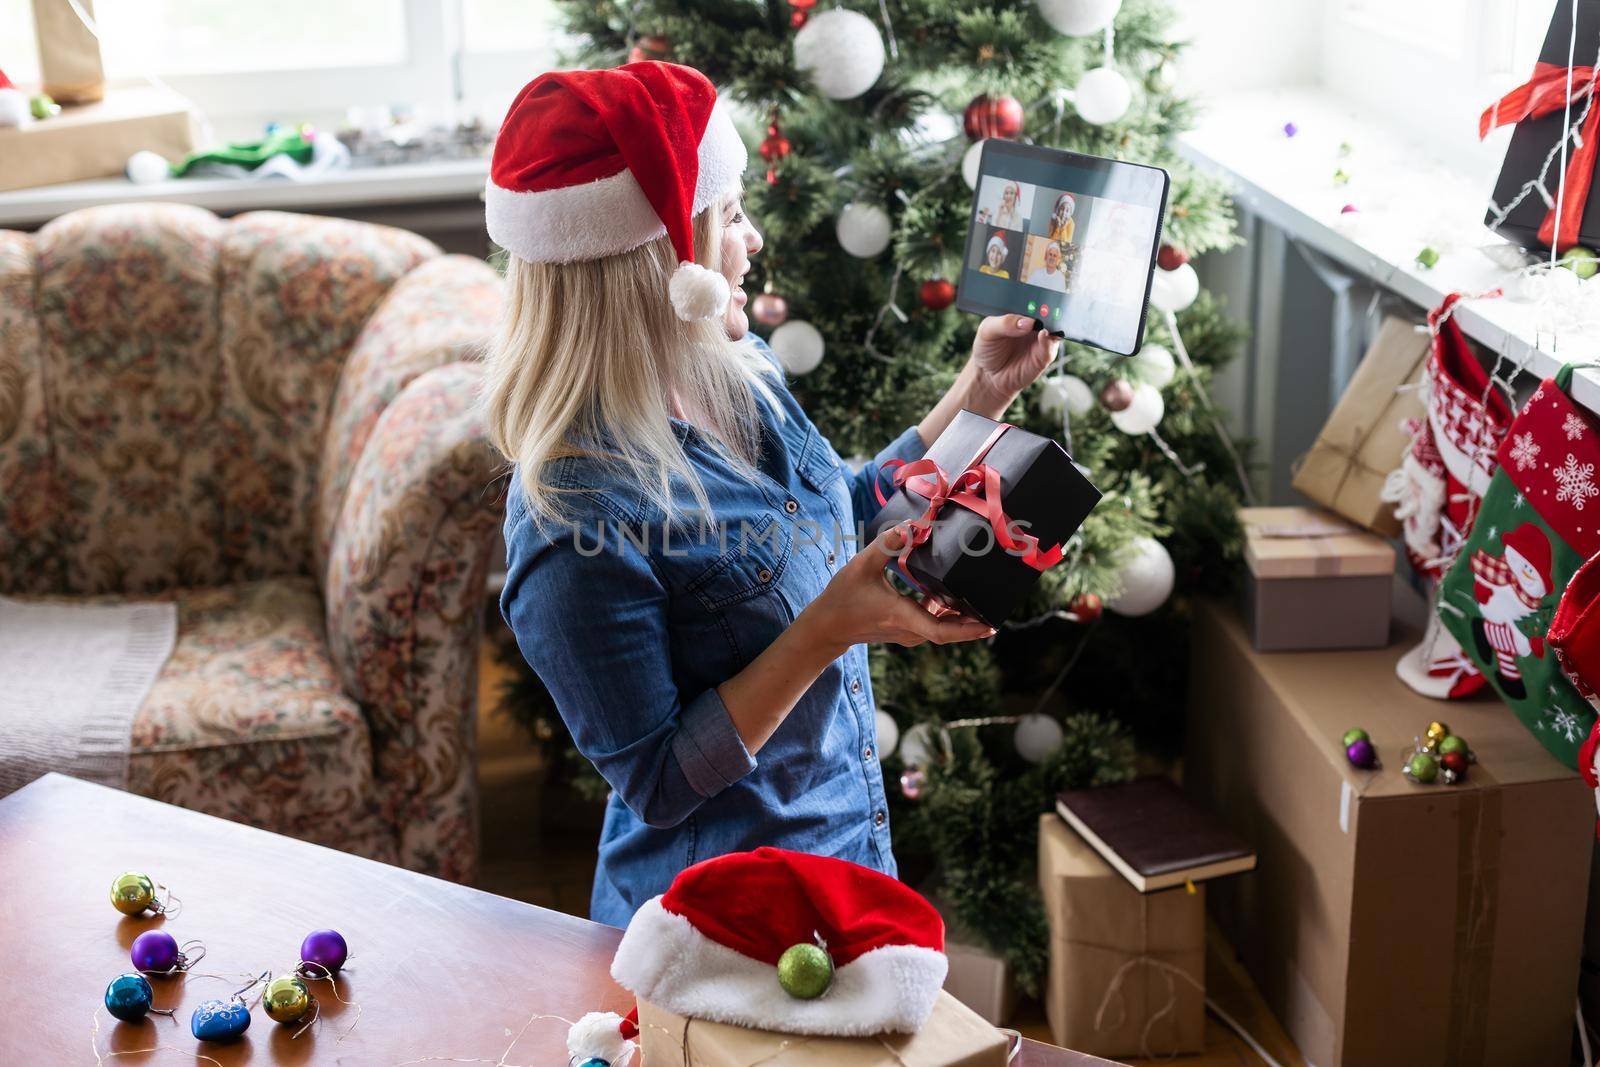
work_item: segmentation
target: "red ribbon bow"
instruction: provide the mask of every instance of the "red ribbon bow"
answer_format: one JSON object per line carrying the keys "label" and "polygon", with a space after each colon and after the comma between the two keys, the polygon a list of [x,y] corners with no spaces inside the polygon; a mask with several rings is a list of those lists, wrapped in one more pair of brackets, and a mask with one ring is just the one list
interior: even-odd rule
{"label": "red ribbon bow", "polygon": [[[1480,140],[1496,127],[1551,114],[1571,104],[1575,106],[1594,90],[1597,71],[1594,67],[1567,67],[1538,62],[1528,82],[1512,90],[1484,111],[1480,119]],[[1597,151],[1600,147],[1600,106],[1591,106],[1579,132],[1574,148],[1569,153],[1558,231],[1555,206],[1550,207],[1538,231],[1539,240],[1561,252],[1576,244],[1593,175]]]}
{"label": "red ribbon bow", "polygon": [[[904,488],[926,498],[929,502],[921,514],[898,524],[904,543],[897,559],[909,579],[906,562],[913,549],[930,538],[937,515],[947,503],[963,507],[985,518],[994,534],[996,543],[1040,573],[1059,563],[1063,556],[1063,545],[1043,549],[1037,537],[1015,528],[1003,509],[1000,472],[983,462],[987,452],[1012,425],[1002,423],[997,425],[964,470],[953,480],[935,460],[925,458],[909,463],[899,460],[889,460],[883,466],[894,471],[891,481],[896,489]],[[947,614],[952,609],[936,603],[930,593],[927,603],[935,615]],[[880,505],[888,503],[881,484],[874,480],[874,490]]]}

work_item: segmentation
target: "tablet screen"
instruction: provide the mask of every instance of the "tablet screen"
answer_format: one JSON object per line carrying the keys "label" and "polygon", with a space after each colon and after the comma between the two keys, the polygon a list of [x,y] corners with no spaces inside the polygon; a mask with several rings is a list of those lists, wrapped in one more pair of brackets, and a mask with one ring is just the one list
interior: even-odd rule
{"label": "tablet screen", "polygon": [[1049,332],[1128,356],[1142,344],[1148,296],[1168,187],[1168,175],[1162,169],[996,139],[986,142],[981,159],[970,230],[958,290],[958,308],[982,314],[1019,314],[1038,319]]}

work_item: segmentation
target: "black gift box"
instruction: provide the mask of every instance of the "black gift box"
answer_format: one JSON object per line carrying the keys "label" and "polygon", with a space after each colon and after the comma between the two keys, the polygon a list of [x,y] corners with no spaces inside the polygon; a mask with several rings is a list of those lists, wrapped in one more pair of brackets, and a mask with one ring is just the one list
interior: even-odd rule
{"label": "black gift box", "polygon": [[[1040,572],[997,541],[987,519],[963,506],[946,502],[937,515],[929,538],[914,548],[905,561],[905,571],[923,590],[963,614],[997,626],[1011,614],[1039,578]],[[1042,550],[1062,543],[1074,533],[1102,497],[1056,441],[1008,426],[981,460],[999,474],[1003,511],[1016,528],[1038,538]],[[936,462],[952,483],[968,466],[1000,423],[963,409],[928,450],[925,458]],[[890,525],[923,516],[930,498],[903,487],[885,504],[874,521],[873,536]]]}
{"label": "black gift box", "polygon": [[[1517,122],[1491,198],[1501,210],[1517,198],[1526,183],[1537,179],[1552,148],[1557,146],[1565,127],[1562,108],[1550,114]],[[1571,61],[1579,69],[1595,63],[1600,42],[1600,0],[1557,0],[1551,23],[1537,59],[1541,62],[1567,68],[1572,27],[1572,3],[1577,2],[1577,45]],[[1548,247],[1537,235],[1550,207],[1537,188],[1524,197],[1496,228],[1494,207],[1487,212],[1484,224],[1523,248]],[[1579,224],[1578,244],[1592,248],[1600,244],[1600,180],[1593,184]],[[1553,201],[1563,172],[1559,149],[1544,174],[1544,186]],[[1576,122],[1586,102],[1581,97],[1572,103],[1570,120]],[[1574,76],[1574,89],[1583,85],[1581,77]],[[1576,145],[1568,144],[1569,158]]]}

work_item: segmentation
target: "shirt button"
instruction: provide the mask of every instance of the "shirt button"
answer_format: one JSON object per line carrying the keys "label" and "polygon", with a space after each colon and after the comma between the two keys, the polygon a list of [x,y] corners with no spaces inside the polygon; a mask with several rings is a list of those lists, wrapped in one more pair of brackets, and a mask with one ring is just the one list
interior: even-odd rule
{"label": "shirt button", "polygon": [[772,573],[769,569],[763,568],[758,571],[757,577],[759,582],[763,584],[769,583],[772,577]]}
{"label": "shirt button", "polygon": [[859,679],[853,679],[850,684],[850,693],[857,694],[861,692],[862,686]]}
{"label": "shirt button", "polygon": [[798,511],[798,502],[792,499],[786,501],[784,506],[787,513],[794,514]]}
{"label": "shirt button", "polygon": [[836,553],[833,551],[829,551],[826,557],[826,563],[830,566],[834,565],[836,558]]}
{"label": "shirt button", "polygon": [[863,759],[869,761],[873,758],[873,747],[869,745],[864,747],[863,752]]}
{"label": "shirt button", "polygon": [[879,810],[874,814],[873,821],[874,825],[881,828],[887,821],[885,811]]}

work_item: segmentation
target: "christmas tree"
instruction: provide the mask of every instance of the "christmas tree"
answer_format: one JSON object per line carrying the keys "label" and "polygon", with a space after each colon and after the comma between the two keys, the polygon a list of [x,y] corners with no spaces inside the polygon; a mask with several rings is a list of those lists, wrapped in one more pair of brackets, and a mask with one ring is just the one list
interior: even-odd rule
{"label": "christmas tree", "polygon": [[[1045,925],[1031,882],[1037,819],[1058,790],[1130,776],[1134,741],[1158,754],[1174,749],[1182,721],[1188,597],[1228,587],[1241,542],[1237,518],[1245,468],[1207,399],[1213,372],[1237,351],[1239,336],[1199,285],[1187,258],[1236,241],[1225,190],[1177,156],[1172,139],[1193,118],[1193,106],[1177,92],[1171,10],[1156,0],[857,0],[820,12],[810,0],[559,0],[567,25],[585,44],[578,60],[591,67],[655,57],[700,68],[741,108],[757,152],[745,202],[767,242],[750,279],[752,317],[794,374],[796,394],[842,455],[871,454],[921,416],[950,383],[969,352],[976,319],[951,307],[970,216],[976,141],[992,135],[1163,166],[1173,178],[1145,350],[1130,360],[1069,342],[1047,377],[1015,404],[1008,421],[1059,438],[1106,496],[1026,608],[989,644],[875,650],[874,685],[878,700],[886,772],[901,779],[894,833],[903,876],[936,894],[954,922],[1009,956],[1025,989],[1035,985],[1045,961]],[[528,678],[507,703],[548,740],[554,715]]]}

